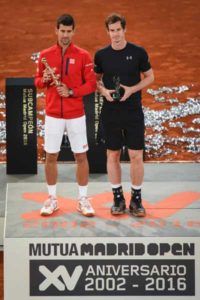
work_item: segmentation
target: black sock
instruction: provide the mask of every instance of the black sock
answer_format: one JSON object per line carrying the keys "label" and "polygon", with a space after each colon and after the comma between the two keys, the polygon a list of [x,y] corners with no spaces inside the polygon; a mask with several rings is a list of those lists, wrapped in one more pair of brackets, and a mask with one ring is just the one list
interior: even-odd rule
{"label": "black sock", "polygon": [[133,201],[141,201],[141,189],[136,190],[136,189],[131,188],[131,193]]}
{"label": "black sock", "polygon": [[115,199],[117,199],[124,198],[123,193],[122,186],[121,186],[117,188],[112,188],[113,194]]}

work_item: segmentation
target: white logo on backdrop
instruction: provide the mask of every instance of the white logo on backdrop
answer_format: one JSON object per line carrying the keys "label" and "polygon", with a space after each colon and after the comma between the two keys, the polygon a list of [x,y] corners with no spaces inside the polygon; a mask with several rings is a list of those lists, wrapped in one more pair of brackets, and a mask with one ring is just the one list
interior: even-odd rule
{"label": "white logo on backdrop", "polygon": [[[76,266],[71,276],[69,274],[65,266],[63,265],[57,267],[52,273],[46,266],[42,265],[39,268],[40,273],[42,273],[46,278],[39,286],[39,290],[41,291],[45,291],[50,285],[54,285],[59,291],[63,291],[67,288],[70,291],[74,290],[75,287],[83,271],[83,270],[82,266]],[[60,277],[62,278],[63,282],[58,278]]]}

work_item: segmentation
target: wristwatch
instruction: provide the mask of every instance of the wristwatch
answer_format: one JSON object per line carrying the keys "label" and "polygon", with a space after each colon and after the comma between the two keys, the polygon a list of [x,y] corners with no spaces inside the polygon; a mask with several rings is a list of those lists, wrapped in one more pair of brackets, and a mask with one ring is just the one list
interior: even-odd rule
{"label": "wristwatch", "polygon": [[74,93],[72,89],[69,89],[68,92],[70,97],[73,97]]}

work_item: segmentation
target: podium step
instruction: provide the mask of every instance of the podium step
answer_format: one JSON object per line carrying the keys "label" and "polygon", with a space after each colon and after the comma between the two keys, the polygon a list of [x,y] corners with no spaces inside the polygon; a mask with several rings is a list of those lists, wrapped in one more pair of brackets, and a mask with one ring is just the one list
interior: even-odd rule
{"label": "podium step", "polygon": [[177,236],[200,236],[200,223],[199,219],[200,211],[200,196],[199,187],[197,182],[158,182],[144,183],[143,192],[143,201],[147,214],[145,218],[136,218],[128,213],[128,208],[130,200],[130,188],[129,183],[124,183],[123,188],[126,200],[127,210],[126,214],[119,216],[111,216],[110,209],[113,199],[109,183],[104,182],[98,183],[91,182],[89,186],[89,195],[91,198],[91,202],[96,212],[95,218],[87,218],[78,213],[77,208],[77,187],[75,183],[59,183],[57,189],[59,210],[49,217],[42,217],[39,212],[47,196],[45,183],[8,183],[6,215],[6,227],[5,238],[53,237],[67,237],[80,236],[84,237],[99,236]]}
{"label": "podium step", "polygon": [[[145,300],[148,295],[148,300],[165,298],[166,300],[195,299],[200,299],[200,242],[199,238],[200,230],[199,214],[200,210],[200,194],[197,182],[153,182],[144,184],[143,193],[143,200],[147,213],[146,218],[135,218],[127,213],[121,216],[111,216],[112,195],[109,184],[105,182],[98,183],[92,182],[89,187],[89,192],[92,204],[96,211],[96,216],[92,218],[86,218],[77,212],[77,186],[73,183],[58,183],[58,199],[60,209],[50,217],[41,217],[39,212],[42,205],[47,196],[45,183],[12,183],[8,185],[7,196],[5,228],[4,247],[4,300],[18,299],[23,300],[40,299],[50,300],[54,299],[83,300],[89,299],[94,300],[113,300],[117,297],[129,300]],[[123,187],[127,205],[128,207],[130,196],[130,185],[124,182]]]}

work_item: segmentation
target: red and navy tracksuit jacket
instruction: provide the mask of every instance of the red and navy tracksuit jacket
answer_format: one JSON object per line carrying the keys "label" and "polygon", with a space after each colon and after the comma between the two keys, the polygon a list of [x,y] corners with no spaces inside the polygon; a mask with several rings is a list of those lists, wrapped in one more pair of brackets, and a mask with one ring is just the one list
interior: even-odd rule
{"label": "red and navy tracksuit jacket", "polygon": [[[93,69],[93,63],[90,54],[85,50],[78,47],[71,43],[67,49],[64,55],[62,55],[62,48],[57,44],[47,49],[43,50],[40,54],[37,70],[35,78],[35,83],[36,87],[41,88],[46,88],[46,115],[58,118],[62,118],[69,119],[81,117],[85,114],[84,110],[83,97],[84,96],[93,92],[96,90],[96,76]],[[51,68],[56,68],[55,74],[60,74],[60,81],[66,84],[68,88],[73,89],[73,97],[61,97],[58,93],[55,86],[51,86],[50,84],[44,84],[42,80],[43,75],[43,71],[45,67],[41,61],[44,56],[47,62]]]}

